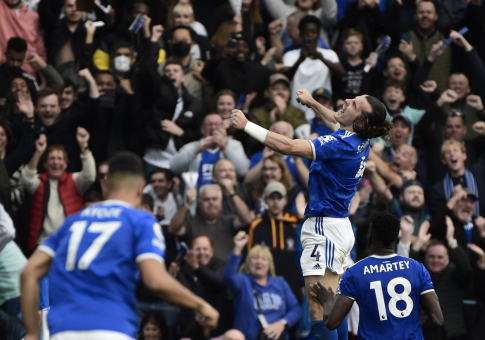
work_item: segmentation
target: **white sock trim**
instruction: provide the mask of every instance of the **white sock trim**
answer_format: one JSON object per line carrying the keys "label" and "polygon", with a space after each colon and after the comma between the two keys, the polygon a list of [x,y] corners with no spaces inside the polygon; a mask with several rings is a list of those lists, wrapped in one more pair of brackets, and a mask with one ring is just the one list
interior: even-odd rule
{"label": "white sock trim", "polygon": [[260,126],[249,121],[248,122],[245,128],[245,132],[252,137],[262,143],[264,143],[265,140],[268,132],[270,131],[266,129],[265,129]]}

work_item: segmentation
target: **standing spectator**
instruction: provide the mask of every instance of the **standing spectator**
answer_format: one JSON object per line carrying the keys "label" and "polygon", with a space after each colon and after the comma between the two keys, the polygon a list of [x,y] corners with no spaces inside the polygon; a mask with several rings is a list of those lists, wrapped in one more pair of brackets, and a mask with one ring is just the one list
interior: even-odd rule
{"label": "standing spectator", "polygon": [[[191,249],[186,253],[180,267],[176,262],[172,262],[169,271],[181,283],[195,294],[201,297],[217,310],[220,315],[218,326],[210,332],[210,338],[218,338],[232,327],[234,317],[233,313],[232,304],[226,285],[222,279],[222,275],[226,261],[214,256],[214,242],[207,235],[199,235],[192,240]],[[179,338],[203,339],[203,328],[199,326],[195,320],[195,313],[187,309],[181,309],[178,321],[180,331]]]}
{"label": "standing spectator", "polygon": [[241,215],[250,215],[249,209],[246,203],[250,197],[244,186],[240,185],[238,181],[237,182],[236,171],[234,165],[230,160],[221,158],[213,165],[213,183],[217,184],[221,187],[223,194],[223,201],[222,214],[226,215],[229,214],[236,214],[239,209]]}
{"label": "standing spectator", "polygon": [[[345,71],[339,60],[337,54],[332,50],[318,47],[318,40],[320,29],[322,24],[318,18],[312,15],[308,15],[301,19],[299,25],[300,35],[304,42],[302,48],[290,51],[284,54],[283,59],[283,63],[284,69],[281,71],[292,81],[291,88],[291,93],[296,93],[296,91],[305,88],[314,89],[322,86],[331,90],[331,72],[344,76]],[[296,100],[296,96],[292,96],[291,103],[298,108],[303,108],[307,121],[311,121],[315,115],[314,111],[310,108],[299,105]]]}
{"label": "standing spectator", "polygon": [[463,337],[467,332],[462,308],[464,291],[472,277],[472,269],[466,253],[462,247],[458,245],[453,236],[454,228],[448,228],[446,237],[449,247],[448,249],[443,242],[434,240],[430,243],[426,252],[424,264],[430,275],[437,295],[439,299],[443,315],[444,321],[443,325],[435,331],[423,329],[423,336],[427,339],[451,339]]}
{"label": "standing spectator", "polygon": [[[419,3],[416,8],[415,18],[416,22],[416,27],[408,33],[411,35],[411,41],[416,58],[420,64],[424,63],[426,58],[431,51],[433,45],[444,39],[446,37],[436,27],[436,23],[438,19],[438,15],[435,4],[431,1],[425,0]],[[443,53],[434,60],[434,63],[429,73],[428,80],[435,80],[440,91],[444,91],[446,87],[446,82],[450,74],[451,68],[451,49],[446,49]]]}
{"label": "standing spectator", "polygon": [[[173,60],[169,60],[164,65],[164,76],[161,77],[161,82],[158,100],[154,108],[151,109],[145,125],[145,139],[149,147],[145,150],[144,161],[148,164],[147,173],[150,173],[149,169],[157,168],[170,168],[170,163],[173,157],[186,144],[196,141],[200,136],[199,127],[205,113],[202,103],[190,94],[185,87],[183,83],[185,77],[182,64]],[[177,103],[174,109],[172,103]],[[181,173],[171,169],[178,174]],[[173,86],[175,86],[175,94]]]}
{"label": "standing spectator", "polygon": [[[191,50],[196,44],[194,41],[196,34],[189,26],[176,26],[171,30],[169,38],[172,55],[166,62],[159,64],[158,71],[161,75],[165,74],[165,66],[167,61],[174,61],[180,63],[182,66],[184,78],[183,83],[188,93],[203,103],[205,96],[204,92],[205,84],[202,82],[200,74],[205,64],[200,60],[200,56],[197,58],[191,54]],[[152,40],[151,44],[153,45],[156,37],[156,27],[153,27],[155,38],[152,35]]]}
{"label": "standing spectator", "polygon": [[287,203],[287,191],[283,184],[277,181],[273,181],[267,185],[263,193],[264,201],[268,208],[261,217],[252,222],[249,229],[248,254],[253,247],[259,244],[269,247],[275,263],[275,272],[277,276],[282,276],[291,288],[293,293],[300,302],[302,298],[302,287],[298,273],[299,269],[295,262],[296,238],[295,231],[298,220],[297,216],[284,212],[284,208]]}
{"label": "standing spectator", "polygon": [[[268,248],[260,245],[253,247],[248,254],[239,274],[238,268],[242,258],[242,251],[248,242],[248,235],[241,231],[234,237],[234,248],[227,261],[223,275],[223,279],[233,295],[234,299],[235,320],[234,327],[242,332],[247,340],[258,340],[258,332],[263,332],[267,337],[273,339],[288,338],[287,329],[291,328],[299,321],[301,312],[296,298],[284,278],[275,274],[275,266],[271,252]],[[268,324],[267,329],[261,329],[258,317],[259,312],[263,315]]]}
{"label": "standing spectator", "polygon": [[305,0],[299,0],[295,1],[295,5],[293,5],[286,3],[282,0],[262,0],[273,19],[279,19],[281,23],[287,23],[282,28],[283,32],[286,28],[289,32],[291,28],[289,27],[291,24],[288,19],[290,15],[296,12],[300,12],[314,16],[320,19],[323,24],[321,29],[320,36],[327,47],[330,45],[329,41],[328,31],[332,29],[337,22],[337,2],[334,0],[315,0],[311,1]]}
{"label": "standing spectator", "polygon": [[159,169],[152,172],[149,177],[149,184],[145,187],[144,192],[150,195],[154,200],[153,214],[155,215],[162,225],[168,225],[175,214],[182,205],[183,203],[183,199],[179,193],[180,180],[176,177],[175,178],[169,169]]}
{"label": "standing spectator", "polygon": [[[36,52],[46,62],[47,57],[43,39],[41,35],[39,24],[39,15],[28,10],[21,0],[5,0],[0,2],[0,63],[4,63],[8,40],[13,37],[21,37],[27,44],[27,48],[26,55],[30,54],[32,52]],[[34,76],[37,70],[35,66],[28,64],[24,64],[24,70],[32,76]]]}
{"label": "standing spectator", "polygon": [[172,219],[167,231],[172,235],[181,236],[186,236],[189,240],[199,235],[206,235],[214,241],[214,255],[222,259],[227,257],[231,251],[232,246],[230,241],[236,232],[249,224],[251,220],[249,214],[243,214],[238,210],[233,214],[226,215],[222,214],[222,191],[218,185],[212,184],[205,184],[199,190],[197,212],[195,216],[188,214],[190,206],[194,202],[195,196],[195,188],[189,189],[186,193],[186,204],[179,209]]}
{"label": "standing spectator", "polygon": [[[310,132],[310,126],[308,122],[305,118],[304,112],[291,104],[290,100],[291,96],[290,89],[290,83],[287,77],[280,73],[275,73],[269,77],[269,85],[265,91],[265,97],[268,99],[266,105],[254,109],[249,112],[249,120],[261,126],[266,129],[270,128],[273,123],[280,121],[284,121],[290,123],[298,139],[308,139]],[[256,147],[260,147],[259,143],[255,140],[250,138],[251,149],[254,151]]]}
{"label": "standing spectator", "polygon": [[[95,181],[96,171],[94,159],[88,148],[89,134],[84,128],[78,128],[76,137],[81,151],[81,159],[83,163],[83,168],[81,172],[71,173],[66,173],[68,158],[65,148],[59,145],[53,145],[47,149],[47,141],[45,135],[41,135],[35,144],[36,148],[34,155],[26,167],[22,170],[21,181],[27,192],[32,195],[31,204],[29,234],[27,247],[29,251],[33,251],[37,245],[47,238],[59,228],[65,217],[83,209],[83,201],[81,196],[88,187]],[[44,163],[45,173],[37,174],[37,166],[45,150]]]}
{"label": "standing spectator", "polygon": [[229,159],[235,165],[236,174],[238,178],[244,176],[247,171],[249,165],[249,161],[245,155],[241,143],[227,136],[221,116],[217,114],[208,114],[205,118],[202,124],[201,130],[203,138],[199,141],[195,141],[187,144],[180,149],[173,157],[170,164],[172,171],[177,174],[188,171],[195,171],[199,173],[198,186],[212,182],[212,176],[213,166],[218,159],[223,158]]}
{"label": "standing spectator", "polygon": [[465,166],[466,154],[464,145],[460,142],[453,140],[449,140],[444,142],[441,148],[441,160],[448,170],[444,178],[433,186],[429,193],[429,203],[430,213],[433,214],[437,212],[439,208],[443,206],[453,195],[454,189],[458,184],[469,189],[480,199],[475,202],[475,211],[481,215],[485,204],[485,185],[483,172],[477,167],[471,167],[469,168]]}

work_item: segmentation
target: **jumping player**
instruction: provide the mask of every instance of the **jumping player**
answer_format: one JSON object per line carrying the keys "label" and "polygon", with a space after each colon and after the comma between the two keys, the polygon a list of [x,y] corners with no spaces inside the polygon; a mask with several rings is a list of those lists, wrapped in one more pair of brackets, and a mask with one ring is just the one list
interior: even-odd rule
{"label": "jumping player", "polygon": [[334,329],[338,327],[350,310],[355,300],[359,304],[360,314],[358,330],[360,339],[391,339],[422,340],[423,336],[420,321],[420,305],[428,315],[428,321],[438,326],[443,325],[443,317],[438,299],[429,274],[422,264],[411,259],[399,256],[395,252],[395,247],[399,239],[400,222],[395,216],[388,212],[376,212],[372,217],[367,237],[371,255],[365,259],[357,263],[346,271],[339,284],[336,298],[331,288],[327,290],[321,283],[314,284],[310,293],[314,299],[324,306],[325,313],[324,318],[327,328]]}
{"label": "jumping player", "polygon": [[58,231],[37,248],[21,274],[21,308],[27,332],[26,340],[39,339],[38,296],[38,281],[49,273],[50,297],[50,311],[48,315],[48,323],[52,340],[127,340],[136,338],[137,328],[135,306],[135,288],[138,269],[146,286],[170,303],[193,309],[197,314],[202,325],[208,328],[217,326],[218,312],[203,300],[190,292],[167,273],[164,263],[165,243],[160,226],[150,214],[134,208],[140,205],[145,184],[142,160],[134,154],[123,152],[117,154],[110,160],[107,178],[107,201],[85,209],[66,219]]}
{"label": "jumping player", "polygon": [[[247,120],[241,110],[233,110],[231,117],[231,125],[242,130],[271,149],[282,154],[302,157],[312,160],[309,177],[309,199],[305,212],[308,218],[302,227],[301,238],[303,251],[300,262],[305,280],[307,295],[310,291],[310,285],[320,281],[327,287],[337,288],[338,281],[347,266],[347,260],[354,243],[354,237],[348,215],[351,200],[363,175],[369,152],[370,138],[379,137],[389,140],[389,132],[393,125],[386,119],[386,108],[373,96],[359,96],[353,99],[347,99],[341,110],[333,112],[315,101],[307,90],[298,90],[296,101],[311,108],[318,114],[333,133],[310,141],[304,140],[293,140],[265,129]],[[326,329],[322,319],[323,313],[322,306],[312,299],[308,299],[310,313],[316,333],[314,337],[318,340],[337,339],[337,331],[331,332]],[[339,333],[347,335],[346,329]]]}

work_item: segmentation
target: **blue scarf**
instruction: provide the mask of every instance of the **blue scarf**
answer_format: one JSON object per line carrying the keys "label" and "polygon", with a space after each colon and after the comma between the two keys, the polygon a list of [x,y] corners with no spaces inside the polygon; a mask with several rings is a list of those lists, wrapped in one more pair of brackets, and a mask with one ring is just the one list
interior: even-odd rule
{"label": "blue scarf", "polygon": [[[473,175],[469,169],[465,167],[465,179],[466,187],[469,188],[478,198],[478,190],[476,182]],[[454,189],[453,181],[448,171],[443,181],[445,195],[447,202],[453,195]],[[478,216],[479,212],[479,203],[478,199],[475,203],[474,215]]]}
{"label": "blue scarf", "polygon": [[206,150],[201,153],[201,159],[199,165],[199,175],[198,179],[197,188],[199,188],[203,185],[212,183],[212,172],[213,166],[220,158],[220,149],[215,150]]}

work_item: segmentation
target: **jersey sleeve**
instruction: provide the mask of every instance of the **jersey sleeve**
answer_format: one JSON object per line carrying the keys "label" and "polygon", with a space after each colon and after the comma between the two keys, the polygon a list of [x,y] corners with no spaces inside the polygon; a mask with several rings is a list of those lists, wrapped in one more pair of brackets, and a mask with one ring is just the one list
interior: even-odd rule
{"label": "jersey sleeve", "polygon": [[421,288],[420,295],[421,295],[434,291],[434,287],[430,277],[429,273],[426,269],[423,264],[420,263],[420,270]]}
{"label": "jersey sleeve", "polygon": [[137,263],[147,259],[154,259],[164,264],[166,245],[160,224],[154,219],[148,216],[140,223],[137,223],[137,226],[135,230],[135,257]]}
{"label": "jersey sleeve", "polygon": [[340,149],[344,144],[337,138],[332,135],[326,135],[324,136],[320,136],[315,139],[310,141],[312,149],[313,155],[313,160],[322,160],[336,158],[341,150]]}
{"label": "jersey sleeve", "polygon": [[353,283],[353,278],[350,271],[348,270],[347,270],[342,277],[342,278],[339,283],[336,294],[345,296],[353,300],[356,300],[355,287]]}

